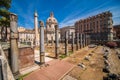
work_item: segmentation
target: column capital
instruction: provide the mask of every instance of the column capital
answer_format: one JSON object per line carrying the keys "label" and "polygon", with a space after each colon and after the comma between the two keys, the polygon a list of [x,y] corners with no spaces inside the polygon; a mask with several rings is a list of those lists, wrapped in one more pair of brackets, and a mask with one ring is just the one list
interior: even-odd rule
{"label": "column capital", "polygon": [[43,21],[39,21],[40,27],[44,27],[44,22]]}
{"label": "column capital", "polygon": [[10,21],[14,21],[17,22],[18,18],[16,14],[12,13],[10,13]]}

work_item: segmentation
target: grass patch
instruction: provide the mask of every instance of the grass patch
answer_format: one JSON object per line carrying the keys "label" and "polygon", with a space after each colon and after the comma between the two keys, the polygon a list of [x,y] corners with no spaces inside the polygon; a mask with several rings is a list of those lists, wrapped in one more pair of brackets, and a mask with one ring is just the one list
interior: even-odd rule
{"label": "grass patch", "polygon": [[31,73],[32,72],[19,76],[20,77],[16,80],[23,80],[23,78]]}
{"label": "grass patch", "polygon": [[[62,54],[58,57],[62,59],[63,59],[67,57],[67,55],[63,54]],[[68,53],[68,57],[69,56],[74,53],[71,51],[69,51]]]}
{"label": "grass patch", "polygon": [[68,54],[69,55],[73,54],[73,52],[71,51],[69,51]]}
{"label": "grass patch", "polygon": [[93,53],[94,53],[94,51],[90,51]]}
{"label": "grass patch", "polygon": [[59,56],[61,59],[65,59],[63,58],[68,57],[64,54],[62,54]]}

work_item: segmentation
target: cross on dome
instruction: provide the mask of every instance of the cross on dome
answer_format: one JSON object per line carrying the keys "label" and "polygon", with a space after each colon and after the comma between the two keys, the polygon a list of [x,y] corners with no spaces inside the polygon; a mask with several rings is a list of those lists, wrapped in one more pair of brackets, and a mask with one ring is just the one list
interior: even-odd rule
{"label": "cross on dome", "polygon": [[54,13],[52,11],[50,14],[50,17],[54,17]]}

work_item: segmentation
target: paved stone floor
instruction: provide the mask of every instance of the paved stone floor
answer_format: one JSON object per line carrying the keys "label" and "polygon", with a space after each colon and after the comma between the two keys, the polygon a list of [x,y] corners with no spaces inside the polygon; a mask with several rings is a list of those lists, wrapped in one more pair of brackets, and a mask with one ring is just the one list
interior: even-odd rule
{"label": "paved stone floor", "polygon": [[41,69],[35,71],[30,74],[23,79],[24,80],[58,80],[62,78],[63,78],[63,76],[69,72],[74,66],[74,65],[69,63],[65,61],[59,60],[53,60],[51,61],[47,62],[49,63],[45,63],[48,65],[41,67]]}
{"label": "paved stone floor", "polygon": [[[40,68],[40,66],[36,64],[22,69],[20,69],[20,74],[23,75],[31,72],[36,70]],[[35,50],[34,53],[35,53],[34,56],[35,61],[39,63],[40,62],[39,55],[39,50]],[[49,62],[50,61],[54,59],[52,58],[47,57],[48,53],[45,53],[45,62]]]}
{"label": "paved stone floor", "polygon": [[[35,55],[34,53],[35,61],[40,62],[40,54],[39,50],[36,50],[34,51]],[[52,58],[50,58],[46,56],[50,53],[45,53],[45,62],[49,62],[50,61],[54,59]]]}

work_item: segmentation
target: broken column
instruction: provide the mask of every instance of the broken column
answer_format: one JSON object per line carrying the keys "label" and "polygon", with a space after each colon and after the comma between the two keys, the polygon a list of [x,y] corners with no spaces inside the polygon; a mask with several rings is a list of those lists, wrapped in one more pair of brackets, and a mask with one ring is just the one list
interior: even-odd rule
{"label": "broken column", "polygon": [[68,32],[66,30],[65,35],[65,55],[68,55]]}
{"label": "broken column", "polygon": [[82,35],[81,33],[80,35],[80,48],[84,47],[83,46]]}
{"label": "broken column", "polygon": [[39,21],[40,27],[40,62],[41,64],[45,63],[45,56],[44,43],[44,25],[43,21]]}
{"label": "broken column", "polygon": [[76,38],[76,50],[80,49],[79,48],[79,33],[77,33]]}
{"label": "broken column", "polygon": [[11,69],[14,75],[17,75],[19,72],[18,59],[18,53],[19,55],[18,46],[17,40],[18,38],[18,33],[17,26],[17,22],[18,18],[17,20],[17,15],[12,13],[10,13],[10,39],[11,37],[10,42],[11,56]]}
{"label": "broken column", "polygon": [[72,31],[72,52],[74,52],[74,33]]}
{"label": "broken column", "polygon": [[58,51],[59,47],[59,43],[58,32],[58,25],[55,25],[55,57],[58,58],[59,56],[59,49]]}

